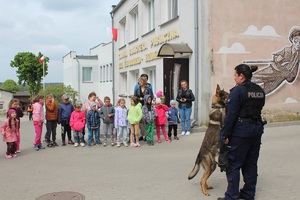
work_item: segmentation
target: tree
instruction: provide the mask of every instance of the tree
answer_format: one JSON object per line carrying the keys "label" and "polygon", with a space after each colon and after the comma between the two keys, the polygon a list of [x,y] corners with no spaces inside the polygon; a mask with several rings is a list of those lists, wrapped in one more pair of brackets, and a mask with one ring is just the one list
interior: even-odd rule
{"label": "tree", "polygon": [[41,90],[39,94],[41,94],[45,96],[45,100],[46,99],[46,95],[49,93],[53,94],[54,98],[56,103],[60,104],[61,102],[61,98],[63,94],[67,94],[74,103],[75,99],[76,101],[75,96],[77,96],[78,92],[73,89],[70,85],[68,86],[63,85],[65,84],[57,84],[53,85],[50,85],[46,87],[44,92],[42,91]]}
{"label": "tree", "polygon": [[19,86],[17,84],[14,80],[10,79],[8,79],[1,85],[1,89],[8,90],[6,91],[16,92],[20,90]]}
{"label": "tree", "polygon": [[[32,94],[36,94],[41,90],[42,86],[41,82],[43,77],[43,63],[39,62],[39,60],[43,55],[39,52],[37,56],[34,54],[30,52],[20,52],[13,58],[15,59],[11,61],[10,66],[14,68],[18,68],[16,72],[18,77],[18,83],[24,85],[22,86],[28,85],[28,91]],[[47,63],[49,62],[49,58],[45,56],[44,61],[44,75],[45,77],[48,73],[48,67]]]}

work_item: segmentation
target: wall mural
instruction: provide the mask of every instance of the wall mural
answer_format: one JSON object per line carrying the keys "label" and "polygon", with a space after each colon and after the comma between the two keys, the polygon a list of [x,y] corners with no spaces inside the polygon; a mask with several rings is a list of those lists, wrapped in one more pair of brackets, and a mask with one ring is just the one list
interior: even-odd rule
{"label": "wall mural", "polygon": [[[244,61],[244,63],[251,65],[257,65],[265,64],[265,66],[261,68],[256,72],[255,72],[253,76],[252,81],[260,85],[264,90],[267,95],[274,93],[278,89],[285,83],[292,84],[296,79],[299,73],[299,69],[300,53],[299,55],[300,47],[300,26],[295,26],[290,29],[288,39],[291,44],[282,48],[282,49],[274,53],[273,54],[273,59],[269,61],[257,60],[252,60]],[[275,37],[276,33],[273,31]]]}

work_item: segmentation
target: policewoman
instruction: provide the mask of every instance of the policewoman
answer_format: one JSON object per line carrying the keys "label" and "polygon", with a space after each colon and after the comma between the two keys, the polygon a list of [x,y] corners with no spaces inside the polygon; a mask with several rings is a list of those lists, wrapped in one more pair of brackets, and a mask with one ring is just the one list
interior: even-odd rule
{"label": "policewoman", "polygon": [[[236,84],[230,91],[226,106],[226,113],[224,125],[221,131],[221,138],[228,147],[228,158],[229,166],[226,172],[228,186],[224,198],[218,198],[218,200],[232,200],[245,199],[249,200],[254,199],[255,195],[257,180],[257,165],[261,142],[261,138],[264,130],[261,115],[262,108],[265,104],[265,94],[262,88],[256,84],[251,82],[252,72],[258,70],[256,66],[249,67],[248,65],[242,64],[236,66],[234,72],[234,79]],[[244,185],[239,191],[240,174],[240,169],[242,172]]]}

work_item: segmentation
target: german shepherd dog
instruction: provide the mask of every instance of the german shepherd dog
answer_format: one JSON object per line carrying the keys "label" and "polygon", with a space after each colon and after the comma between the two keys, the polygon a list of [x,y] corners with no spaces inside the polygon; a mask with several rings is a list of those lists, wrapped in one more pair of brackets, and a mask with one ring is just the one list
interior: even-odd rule
{"label": "german shepherd dog", "polygon": [[201,188],[204,195],[208,196],[210,195],[207,191],[207,189],[213,189],[212,186],[207,185],[207,181],[210,176],[214,171],[217,163],[216,159],[219,154],[220,142],[220,132],[221,124],[224,123],[225,113],[225,107],[226,101],[228,97],[228,92],[221,90],[219,85],[217,85],[216,92],[212,99],[212,108],[209,114],[209,123],[199,152],[196,159],[194,168],[193,168],[188,177],[189,180],[195,177],[200,169],[200,164],[204,168],[204,172],[202,177],[200,181]]}

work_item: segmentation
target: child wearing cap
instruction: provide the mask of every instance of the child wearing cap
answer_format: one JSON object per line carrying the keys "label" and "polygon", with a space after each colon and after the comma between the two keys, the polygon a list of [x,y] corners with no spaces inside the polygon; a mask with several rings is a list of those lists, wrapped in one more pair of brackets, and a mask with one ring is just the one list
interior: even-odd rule
{"label": "child wearing cap", "polygon": [[72,113],[74,109],[73,105],[69,102],[69,98],[65,93],[62,97],[62,102],[59,107],[58,118],[58,124],[61,124],[61,132],[62,142],[62,146],[66,146],[65,138],[67,133],[68,140],[68,144],[74,144],[74,143],[71,138],[71,132],[70,121],[71,113]]}
{"label": "child wearing cap", "polygon": [[170,143],[171,141],[167,136],[166,129],[165,131],[165,126],[167,122],[166,116],[166,112],[167,112],[169,108],[164,103],[163,105],[160,98],[156,98],[156,103],[155,107],[157,115],[155,124],[156,126],[156,131],[158,142],[159,143],[161,143],[160,134],[160,130],[161,128],[166,142]]}
{"label": "child wearing cap", "polygon": [[172,131],[173,129],[174,131],[174,138],[175,140],[179,140],[179,138],[177,136],[177,124],[179,123],[178,110],[176,107],[176,102],[175,100],[171,100],[170,102],[170,106],[168,110],[168,136],[171,141]]}
{"label": "child wearing cap", "polygon": [[88,146],[90,147],[92,146],[91,142],[92,144],[93,133],[96,141],[96,144],[99,145],[100,143],[99,137],[100,119],[100,115],[97,109],[97,107],[96,103],[92,102],[90,104],[90,109],[87,114],[86,121],[87,121],[88,135]]}
{"label": "child wearing cap", "polygon": [[75,105],[75,109],[72,113],[70,119],[70,126],[73,131],[73,135],[74,139],[75,142],[74,147],[78,147],[80,142],[80,146],[84,147],[85,146],[82,133],[85,126],[86,120],[85,112],[81,111],[82,106],[82,102],[80,101],[76,101]]}
{"label": "child wearing cap", "polygon": [[7,116],[8,116],[4,121],[0,130],[2,133],[3,137],[3,141],[6,142],[7,146],[7,150],[5,156],[7,158],[17,157],[16,150],[17,152],[17,137],[19,134],[20,123],[18,119],[17,121],[17,114],[15,110],[13,109],[9,109],[8,113],[7,111]]}

